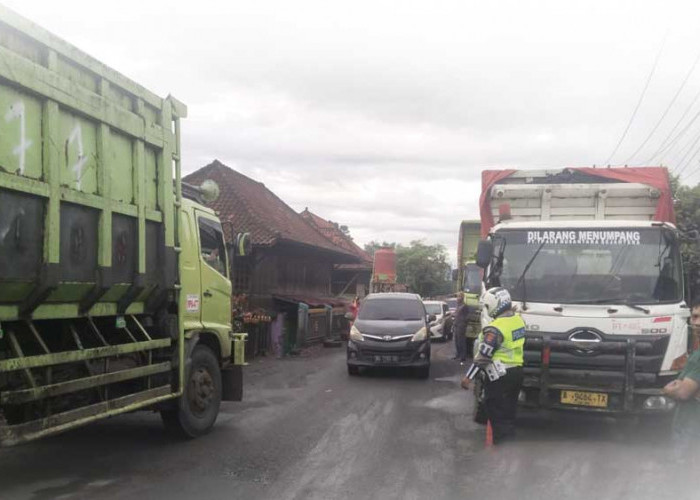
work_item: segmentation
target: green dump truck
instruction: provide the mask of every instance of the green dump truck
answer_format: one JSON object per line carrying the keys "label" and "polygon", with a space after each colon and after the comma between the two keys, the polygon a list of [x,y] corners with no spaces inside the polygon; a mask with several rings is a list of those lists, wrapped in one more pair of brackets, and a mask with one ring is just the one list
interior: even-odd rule
{"label": "green dump truck", "polygon": [[241,400],[244,334],[232,333],[228,255],[221,224],[213,211],[187,197],[211,196],[216,185],[192,188],[180,180],[180,120],[186,116],[186,107],[171,96],[163,99],[11,11],[0,7],[0,445],[7,446],[52,434],[113,415],[139,409],[159,410],[166,427],[191,438],[207,432],[215,422],[221,400]]}
{"label": "green dump truck", "polygon": [[458,269],[457,276],[458,290],[464,292],[465,303],[471,307],[467,328],[467,336],[472,341],[477,337],[481,329],[479,298],[480,299],[483,270],[476,263],[476,252],[480,237],[481,220],[463,220],[460,224],[457,261]]}
{"label": "green dump truck", "polygon": [[476,264],[476,252],[480,237],[481,222],[478,220],[463,220],[460,225],[458,245],[457,263],[458,269],[458,289],[468,294],[473,295],[478,299],[480,292],[481,278],[480,269]]}

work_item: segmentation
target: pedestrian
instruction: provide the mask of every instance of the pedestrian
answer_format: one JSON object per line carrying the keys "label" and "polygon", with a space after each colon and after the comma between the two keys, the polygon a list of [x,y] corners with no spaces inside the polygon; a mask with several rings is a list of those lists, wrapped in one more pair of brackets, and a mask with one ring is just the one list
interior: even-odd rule
{"label": "pedestrian", "polygon": [[687,461],[693,457],[698,458],[698,448],[700,444],[700,351],[697,347],[700,340],[700,299],[696,299],[692,304],[690,321],[693,338],[693,344],[696,348],[687,361],[685,366],[675,380],[667,384],[663,390],[664,394],[676,400],[678,404],[673,423],[673,437],[678,460]]}
{"label": "pedestrian", "polygon": [[[469,309],[466,324],[466,330],[465,334],[466,338],[466,351],[468,360],[474,358],[474,349],[475,343],[481,331],[481,324],[480,311],[478,302],[479,298],[471,299],[465,294],[465,301]],[[472,302],[473,299],[475,303]]]}
{"label": "pedestrian", "polygon": [[356,317],[359,310],[360,301],[359,296],[356,295],[353,300],[351,304],[349,306],[349,312],[354,316],[352,317]]}
{"label": "pedestrian", "polygon": [[467,354],[467,345],[466,332],[469,313],[469,307],[465,302],[463,293],[459,291],[457,298],[457,306],[453,323],[453,334],[455,346],[455,359],[459,360],[463,364],[466,360]]}
{"label": "pedestrian", "polygon": [[523,376],[523,350],[525,339],[525,324],[521,317],[514,310],[509,292],[505,288],[496,287],[488,290],[482,298],[482,305],[492,320],[482,331],[474,361],[463,378],[461,386],[465,389],[469,389],[471,380],[480,372],[484,372],[485,407],[487,417],[493,429],[493,443],[497,444],[514,436],[518,397],[522,386]]}

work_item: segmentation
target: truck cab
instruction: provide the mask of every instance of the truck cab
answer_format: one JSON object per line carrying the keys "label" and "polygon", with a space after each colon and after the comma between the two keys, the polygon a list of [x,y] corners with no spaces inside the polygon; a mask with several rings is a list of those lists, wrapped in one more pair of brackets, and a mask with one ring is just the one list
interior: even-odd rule
{"label": "truck cab", "polygon": [[[181,120],[187,116],[187,107],[172,96],[160,97],[8,9],[0,6],[0,49],[8,56],[0,85],[0,112],[7,118],[0,123],[0,389],[0,446],[9,446],[71,429],[97,420],[140,409],[159,410],[166,427],[191,438],[205,433],[214,425],[221,400],[241,400],[244,334],[232,333],[229,264],[221,224],[214,212],[183,192],[189,189],[181,181]],[[214,191],[202,185],[188,190],[207,199]]]}
{"label": "truck cab", "polygon": [[[198,332],[202,335],[208,334],[226,340],[231,332],[231,295],[232,287],[229,274],[228,254],[222,226],[214,211],[191,200],[184,199],[180,215],[180,221],[182,233],[181,244],[182,251],[180,259],[181,281],[180,307],[183,312],[183,328],[189,337],[194,332]],[[224,351],[219,354],[224,358],[230,357],[230,342],[222,343]]]}
{"label": "truck cab", "polygon": [[[524,182],[525,173],[518,183],[492,187],[490,192],[500,206],[501,221],[488,229],[487,240],[480,243],[477,260],[485,270],[485,288],[500,286],[507,288],[527,325],[522,403],[533,407],[620,413],[659,414],[671,412],[676,404],[660,392],[664,385],[677,376],[688,350],[687,320],[690,313],[685,301],[679,234],[672,222],[652,220],[661,197],[659,191],[642,184],[614,183],[595,178],[579,177],[576,183],[540,183],[536,180]],[[512,213],[502,209],[504,201],[512,206]],[[483,311],[482,324],[491,322]]]}

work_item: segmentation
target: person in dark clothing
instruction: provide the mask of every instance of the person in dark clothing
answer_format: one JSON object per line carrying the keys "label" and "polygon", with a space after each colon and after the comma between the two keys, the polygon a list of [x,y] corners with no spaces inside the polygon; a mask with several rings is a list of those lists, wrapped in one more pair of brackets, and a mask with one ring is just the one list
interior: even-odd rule
{"label": "person in dark clothing", "polygon": [[458,359],[461,363],[465,362],[468,354],[467,338],[466,337],[467,322],[469,314],[469,308],[465,303],[463,293],[458,293],[458,303],[453,323],[453,334],[456,352],[455,359]]}
{"label": "person in dark clothing", "polygon": [[469,389],[472,380],[483,371],[484,377],[484,390],[486,413],[493,429],[493,443],[497,444],[514,436],[518,399],[523,380],[523,372],[525,333],[525,324],[521,317],[513,309],[509,292],[503,288],[497,287],[488,290],[482,298],[482,304],[489,317],[493,319],[483,330],[479,340],[478,350],[473,363],[462,380],[462,388]]}
{"label": "person in dark clothing", "polygon": [[[677,401],[678,406],[673,423],[673,438],[675,451],[679,460],[693,463],[696,467],[700,459],[697,452],[700,441],[700,350],[695,349],[688,359],[685,366],[680,373],[677,379],[667,384],[664,388],[664,393]],[[697,347],[700,336],[700,301],[696,299],[691,306],[691,313],[690,324],[692,331],[693,345]]]}

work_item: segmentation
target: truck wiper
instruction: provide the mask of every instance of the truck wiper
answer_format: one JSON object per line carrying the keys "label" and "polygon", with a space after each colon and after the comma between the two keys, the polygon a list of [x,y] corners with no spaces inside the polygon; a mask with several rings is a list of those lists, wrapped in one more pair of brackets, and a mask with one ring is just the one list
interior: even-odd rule
{"label": "truck wiper", "polygon": [[[488,276],[484,275],[483,281],[488,284],[488,287],[495,286],[500,286],[500,276],[502,272],[504,255],[507,240],[502,236],[497,233],[497,234],[493,236],[493,241],[499,240],[499,245],[498,254],[492,257],[492,261],[489,267],[489,272]],[[466,279],[466,272],[465,274],[465,281]]]}
{"label": "truck wiper", "polygon": [[626,306],[636,310],[642,311],[646,314],[650,313],[649,309],[643,306],[626,301],[624,298],[618,298],[604,298],[594,299],[586,301],[579,301],[576,303],[583,304],[601,304],[606,303],[613,304],[617,305],[617,304]]}
{"label": "truck wiper", "polygon": [[523,285],[523,295],[522,306],[523,310],[527,310],[526,301],[526,287],[524,279],[527,272],[538,255],[546,242],[546,240],[542,242],[525,267],[514,288],[513,287],[514,292],[522,281]]}

